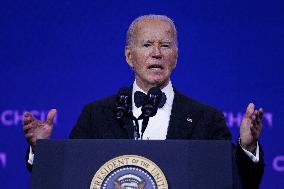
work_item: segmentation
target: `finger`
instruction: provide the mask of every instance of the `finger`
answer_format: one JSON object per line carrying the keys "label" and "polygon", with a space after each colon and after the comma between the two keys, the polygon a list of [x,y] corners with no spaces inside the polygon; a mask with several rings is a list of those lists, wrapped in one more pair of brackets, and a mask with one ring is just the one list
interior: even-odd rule
{"label": "finger", "polygon": [[256,124],[251,127],[258,131],[260,132],[262,128],[262,124]]}
{"label": "finger", "polygon": [[251,124],[254,125],[258,122],[256,122],[257,116],[257,111],[254,111],[250,118],[251,120]]}
{"label": "finger", "polygon": [[25,133],[26,133],[34,127],[34,124],[32,123],[28,123],[30,124],[24,125],[23,130]]}
{"label": "finger", "polygon": [[261,109],[260,107],[259,111],[260,117],[262,120],[263,112],[264,112],[262,107]]}
{"label": "finger", "polygon": [[24,112],[24,117],[32,116],[33,115],[29,112]]}
{"label": "finger", "polygon": [[255,121],[256,119],[256,112],[254,112],[251,116],[252,121]]}
{"label": "finger", "polygon": [[26,133],[25,136],[25,138],[28,140],[32,140],[30,139],[34,137],[34,133],[32,132],[28,132],[30,133]]}
{"label": "finger", "polygon": [[257,131],[253,128],[251,128],[251,134],[254,139],[257,139]]}
{"label": "finger", "polygon": [[31,130],[35,129],[43,124],[42,122],[38,120],[35,120],[30,123],[26,125],[24,125],[23,129],[25,133],[30,131]]}
{"label": "finger", "polygon": [[252,126],[254,127],[251,127],[251,132],[253,136],[258,136],[259,135],[261,131],[261,127],[256,126]]}
{"label": "finger", "polygon": [[47,124],[51,126],[53,125],[53,123],[57,110],[55,109],[51,109],[53,110],[50,110],[47,116]]}
{"label": "finger", "polygon": [[253,115],[254,109],[254,104],[253,103],[249,103],[249,105],[248,105],[246,110],[245,117],[249,118],[250,116],[251,118],[252,113]]}
{"label": "finger", "polygon": [[33,121],[35,120],[35,119],[31,113],[29,112],[24,112],[24,125],[27,124],[28,124]]}
{"label": "finger", "polygon": [[262,125],[256,125],[258,126],[253,126],[251,129],[251,133],[254,138],[258,139],[262,129]]}
{"label": "finger", "polygon": [[261,107],[258,111],[257,118],[257,120],[259,123],[262,119],[263,115],[263,110]]}
{"label": "finger", "polygon": [[260,133],[260,132],[257,128],[253,127],[251,129],[251,133],[254,138],[257,139],[258,139],[258,137]]}
{"label": "finger", "polygon": [[261,121],[259,122],[255,125],[257,128],[260,128],[260,131],[263,127],[262,121]]}

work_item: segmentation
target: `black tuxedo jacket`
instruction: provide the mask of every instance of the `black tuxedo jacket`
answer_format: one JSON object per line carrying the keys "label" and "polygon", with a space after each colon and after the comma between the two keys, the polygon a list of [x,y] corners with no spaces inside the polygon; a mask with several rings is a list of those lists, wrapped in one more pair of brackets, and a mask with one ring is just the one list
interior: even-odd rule
{"label": "black tuxedo jacket", "polygon": [[[211,107],[184,96],[175,90],[173,105],[166,139],[210,140],[232,140],[230,132],[226,125],[223,113]],[[129,119],[119,122],[113,117],[113,109],[115,105],[116,97],[115,95],[86,105],[83,109],[76,124],[70,134],[70,139],[133,139],[133,130],[134,126],[132,121]],[[234,148],[234,152],[236,159],[236,161],[242,182],[244,188],[258,188],[263,174],[264,168],[263,158],[261,153],[259,162],[255,163],[246,155],[239,145]],[[132,88],[129,88],[129,95],[131,98]]]}

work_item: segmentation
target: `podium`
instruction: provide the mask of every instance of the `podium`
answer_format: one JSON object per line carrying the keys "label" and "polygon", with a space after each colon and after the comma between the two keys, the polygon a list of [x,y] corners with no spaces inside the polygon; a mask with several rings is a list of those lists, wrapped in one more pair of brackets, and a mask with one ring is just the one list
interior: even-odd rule
{"label": "podium", "polygon": [[[81,189],[90,188],[92,182],[94,188],[123,188],[122,185],[128,182],[140,183],[140,188],[146,188],[195,189],[203,189],[216,188],[220,189],[239,188],[240,184],[233,154],[233,146],[231,141],[212,140],[208,141],[192,140],[169,140],[161,141],[145,140],[141,141],[129,140],[118,140],[76,139],[70,140],[38,140],[31,178],[31,189]],[[122,175],[118,174],[131,170],[133,172]],[[137,171],[136,177],[133,171]],[[97,175],[97,179],[95,182],[95,175]],[[166,181],[162,180],[164,175]],[[146,179],[143,179],[143,174]],[[161,173],[156,172],[161,171]]]}

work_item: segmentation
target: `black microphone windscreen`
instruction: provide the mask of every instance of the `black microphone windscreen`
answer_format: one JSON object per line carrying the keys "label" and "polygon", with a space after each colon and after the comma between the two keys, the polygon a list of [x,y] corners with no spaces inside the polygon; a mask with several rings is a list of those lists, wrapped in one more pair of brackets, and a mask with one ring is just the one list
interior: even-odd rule
{"label": "black microphone windscreen", "polygon": [[117,119],[121,119],[127,115],[130,109],[131,105],[130,94],[129,89],[125,88],[121,88],[118,93],[116,99],[115,107],[114,107],[113,111],[114,115]]}

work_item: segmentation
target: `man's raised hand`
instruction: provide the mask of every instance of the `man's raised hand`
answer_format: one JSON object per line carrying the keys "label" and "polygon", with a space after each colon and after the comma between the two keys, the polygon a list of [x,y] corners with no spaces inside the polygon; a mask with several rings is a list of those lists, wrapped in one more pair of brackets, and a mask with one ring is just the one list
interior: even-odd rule
{"label": "man's raised hand", "polygon": [[240,138],[241,146],[247,150],[253,153],[255,153],[255,150],[257,145],[257,141],[259,137],[263,126],[262,121],[263,110],[262,108],[258,109],[258,110],[254,108],[254,104],[252,103],[250,103],[247,108],[245,115],[241,123],[240,128]]}
{"label": "man's raised hand", "polygon": [[51,109],[48,113],[47,118],[48,119],[44,122],[37,119],[29,112],[25,112],[24,115],[24,124],[23,129],[25,137],[28,142],[34,151],[37,139],[48,139],[50,136],[52,132],[53,127],[53,123],[57,110],[55,109]]}

